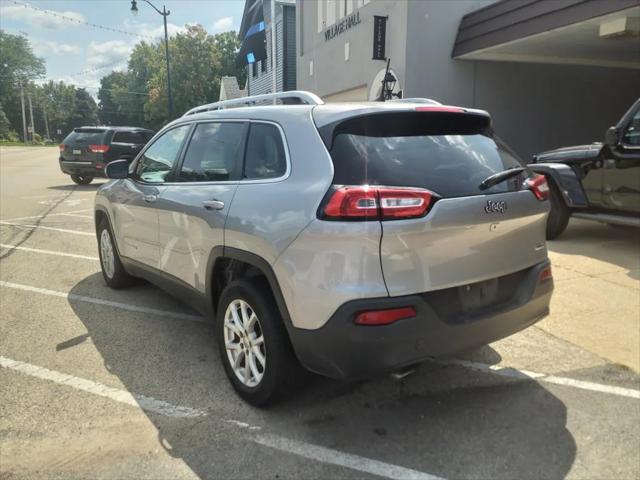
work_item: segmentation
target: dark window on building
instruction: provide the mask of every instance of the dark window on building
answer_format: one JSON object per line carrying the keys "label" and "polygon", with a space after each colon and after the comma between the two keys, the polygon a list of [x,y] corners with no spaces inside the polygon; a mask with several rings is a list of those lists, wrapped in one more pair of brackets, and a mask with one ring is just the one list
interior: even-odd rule
{"label": "dark window on building", "polygon": [[252,75],[253,77],[257,77],[258,73],[256,64],[255,62],[251,64],[252,70]]}
{"label": "dark window on building", "polygon": [[245,179],[255,179],[276,178],[282,176],[286,171],[286,157],[281,135],[277,127],[270,124],[261,124],[253,123],[250,128],[245,159],[244,176]]}
{"label": "dark window on building", "polygon": [[192,182],[203,181],[223,181],[230,180],[242,152],[244,123],[205,123],[197,125],[186,152],[179,176],[179,181],[188,181]]}
{"label": "dark window on building", "polygon": [[261,61],[261,70],[262,72],[266,72],[267,68],[267,61],[266,59]]}

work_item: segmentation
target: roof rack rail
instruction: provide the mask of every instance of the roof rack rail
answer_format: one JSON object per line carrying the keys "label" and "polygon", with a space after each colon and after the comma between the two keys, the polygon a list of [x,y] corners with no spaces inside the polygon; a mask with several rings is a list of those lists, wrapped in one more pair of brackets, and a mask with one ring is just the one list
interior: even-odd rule
{"label": "roof rack rail", "polygon": [[424,98],[401,98],[403,99],[398,99],[388,100],[392,102],[403,103],[418,103],[429,104],[438,106],[442,105],[441,103],[436,101],[432,99]]}
{"label": "roof rack rail", "polygon": [[221,101],[196,107],[189,110],[182,116],[187,116],[193,114],[222,109],[230,107],[241,107],[252,106],[258,103],[279,100],[297,100],[297,103],[312,105],[320,105],[324,104],[321,98],[311,92],[303,91],[288,91],[251,96]]}

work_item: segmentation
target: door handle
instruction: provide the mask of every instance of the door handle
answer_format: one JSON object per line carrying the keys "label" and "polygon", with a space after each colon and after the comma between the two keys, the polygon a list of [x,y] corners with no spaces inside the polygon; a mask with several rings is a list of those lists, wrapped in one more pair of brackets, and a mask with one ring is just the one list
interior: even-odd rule
{"label": "door handle", "polygon": [[150,203],[154,202],[157,200],[157,196],[155,195],[144,195],[143,198],[145,202]]}
{"label": "door handle", "polygon": [[209,210],[220,210],[224,208],[224,202],[217,200],[206,200],[202,202],[202,203],[205,208]]}

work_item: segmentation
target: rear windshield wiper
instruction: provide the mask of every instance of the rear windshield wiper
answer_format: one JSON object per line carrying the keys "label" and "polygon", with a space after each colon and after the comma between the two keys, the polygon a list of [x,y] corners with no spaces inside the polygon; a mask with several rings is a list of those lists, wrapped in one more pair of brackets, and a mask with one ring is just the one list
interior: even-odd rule
{"label": "rear windshield wiper", "polygon": [[518,175],[527,169],[524,167],[518,167],[498,172],[491,175],[485,179],[480,183],[478,188],[481,190],[485,190],[490,188],[497,184],[502,182],[508,179]]}

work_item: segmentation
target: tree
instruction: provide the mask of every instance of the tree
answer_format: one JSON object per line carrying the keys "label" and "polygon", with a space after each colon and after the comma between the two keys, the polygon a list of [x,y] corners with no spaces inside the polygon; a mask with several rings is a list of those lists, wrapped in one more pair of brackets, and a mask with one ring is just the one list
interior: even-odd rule
{"label": "tree", "polygon": [[129,80],[128,74],[124,72],[113,71],[100,80],[100,88],[98,92],[99,105],[98,114],[101,124],[108,125],[125,125],[129,122],[128,114],[128,110],[123,110],[123,106],[116,100],[117,96],[127,89],[127,84]]}
{"label": "tree", "polygon": [[235,30],[223,33],[214,36],[214,41],[220,56],[221,71],[223,76],[235,76],[241,89],[246,84],[246,75],[247,71],[245,65],[236,63],[236,56],[240,48],[241,43]]}
{"label": "tree", "polygon": [[22,116],[20,102],[20,83],[26,87],[29,83],[43,76],[46,72],[44,60],[34,55],[33,51],[27,39],[19,35],[12,35],[0,29],[0,102],[3,106],[4,112],[13,130],[22,132]]}
{"label": "tree", "polygon": [[[212,36],[200,25],[187,26],[185,32],[170,38],[169,45],[171,64],[173,107],[175,116],[179,116],[185,111],[197,105],[218,101],[221,76],[237,75],[241,86],[246,80],[245,69],[237,67],[235,60],[239,45],[236,32],[228,32]],[[121,123],[158,129],[170,120],[167,105],[166,68],[164,46],[161,42],[154,44],[142,42],[136,45],[130,56],[127,73],[113,72],[102,78],[98,97],[100,101],[100,118],[105,123]]]}

